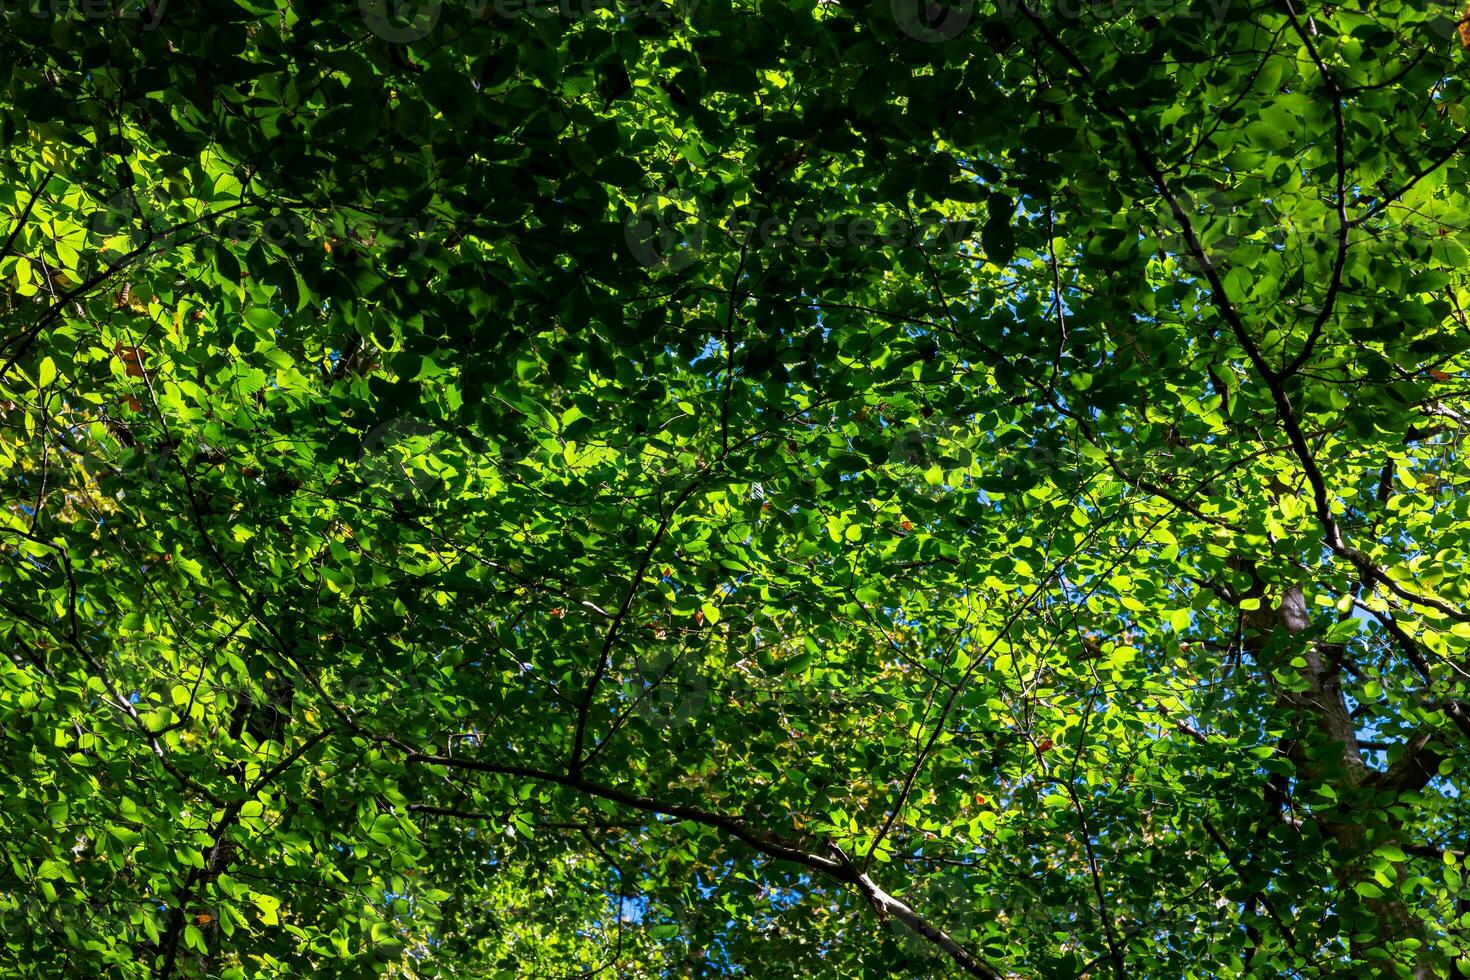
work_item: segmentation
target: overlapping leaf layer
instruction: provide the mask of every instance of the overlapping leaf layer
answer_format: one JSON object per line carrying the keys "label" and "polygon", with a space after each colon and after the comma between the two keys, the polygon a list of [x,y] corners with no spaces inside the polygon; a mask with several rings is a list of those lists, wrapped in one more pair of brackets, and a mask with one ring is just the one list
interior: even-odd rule
{"label": "overlapping leaf layer", "polygon": [[1463,976],[1467,914],[1464,777],[1470,727],[1470,469],[1461,450],[1470,374],[1466,57],[1449,2],[967,0],[950,6],[906,0],[659,0],[96,3],[6,3],[0,40],[0,649],[0,971],[8,976],[289,977]]}

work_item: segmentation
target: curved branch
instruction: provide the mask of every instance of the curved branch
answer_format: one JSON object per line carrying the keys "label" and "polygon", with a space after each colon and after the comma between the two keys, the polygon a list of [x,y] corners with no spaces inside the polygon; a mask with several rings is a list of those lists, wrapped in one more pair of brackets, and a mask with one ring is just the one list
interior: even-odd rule
{"label": "curved branch", "polygon": [[484,772],[550,783],[645,812],[686,820],[712,828],[740,840],[765,855],[805,867],[835,882],[856,886],[882,917],[889,915],[940,949],[969,975],[987,980],[1001,980],[1002,973],[980,960],[958,941],[900,899],[888,893],[834,847],[830,856],[805,850],[800,843],[771,832],[752,827],[739,818],[690,805],[660,800],[588,780],[579,775],[563,774],[523,766],[499,764],[470,759],[409,752],[407,762]]}

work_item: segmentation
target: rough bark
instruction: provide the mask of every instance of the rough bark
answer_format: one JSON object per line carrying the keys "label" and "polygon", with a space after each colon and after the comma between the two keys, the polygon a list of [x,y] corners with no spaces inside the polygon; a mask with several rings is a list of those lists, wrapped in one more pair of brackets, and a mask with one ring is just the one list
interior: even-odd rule
{"label": "rough bark", "polygon": [[[1344,853],[1337,875],[1338,888],[1348,892],[1368,875],[1367,863],[1372,851],[1383,844],[1409,842],[1369,834],[1369,812],[1397,801],[1402,795],[1418,791],[1434,776],[1442,757],[1430,747],[1434,733],[1419,733],[1409,740],[1397,761],[1387,770],[1372,770],[1363,760],[1355,725],[1342,688],[1340,654],[1331,644],[1300,638],[1312,625],[1304,587],[1294,584],[1283,591],[1277,601],[1246,614],[1246,624],[1254,635],[1246,640],[1277,695],[1275,707],[1290,734],[1284,750],[1295,766],[1298,783],[1327,783],[1343,804],[1339,818],[1319,821],[1319,826]],[[1417,979],[1443,976],[1447,965],[1432,951],[1430,930],[1393,896],[1396,888],[1387,887],[1383,897],[1364,899],[1378,920],[1377,936],[1356,945],[1355,954],[1362,956],[1372,948],[1416,939],[1422,951],[1413,961],[1396,964]],[[1281,684],[1275,672],[1292,669],[1300,683]],[[1291,666],[1298,657],[1305,666]]]}

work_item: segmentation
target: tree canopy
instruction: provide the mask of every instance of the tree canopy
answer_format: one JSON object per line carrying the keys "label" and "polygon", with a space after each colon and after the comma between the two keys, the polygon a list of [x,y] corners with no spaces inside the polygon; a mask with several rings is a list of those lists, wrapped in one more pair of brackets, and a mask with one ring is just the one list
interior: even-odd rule
{"label": "tree canopy", "polygon": [[1459,977],[1470,971],[1466,764],[1470,759],[1470,352],[1468,27],[1448,0],[957,0],[361,0],[357,5],[281,0],[18,0],[0,15],[0,800],[0,972],[15,977]]}

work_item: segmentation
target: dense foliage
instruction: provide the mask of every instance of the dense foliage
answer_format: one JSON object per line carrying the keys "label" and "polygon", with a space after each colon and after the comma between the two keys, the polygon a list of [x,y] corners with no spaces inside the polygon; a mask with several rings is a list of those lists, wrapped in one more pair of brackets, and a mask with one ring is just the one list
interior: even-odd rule
{"label": "dense foliage", "polygon": [[1433,0],[1056,0],[566,0],[329,4],[295,0],[19,0],[0,13],[0,799],[0,974],[42,977],[992,977],[1463,976],[1469,954],[1470,552],[1467,75],[1457,4]]}

